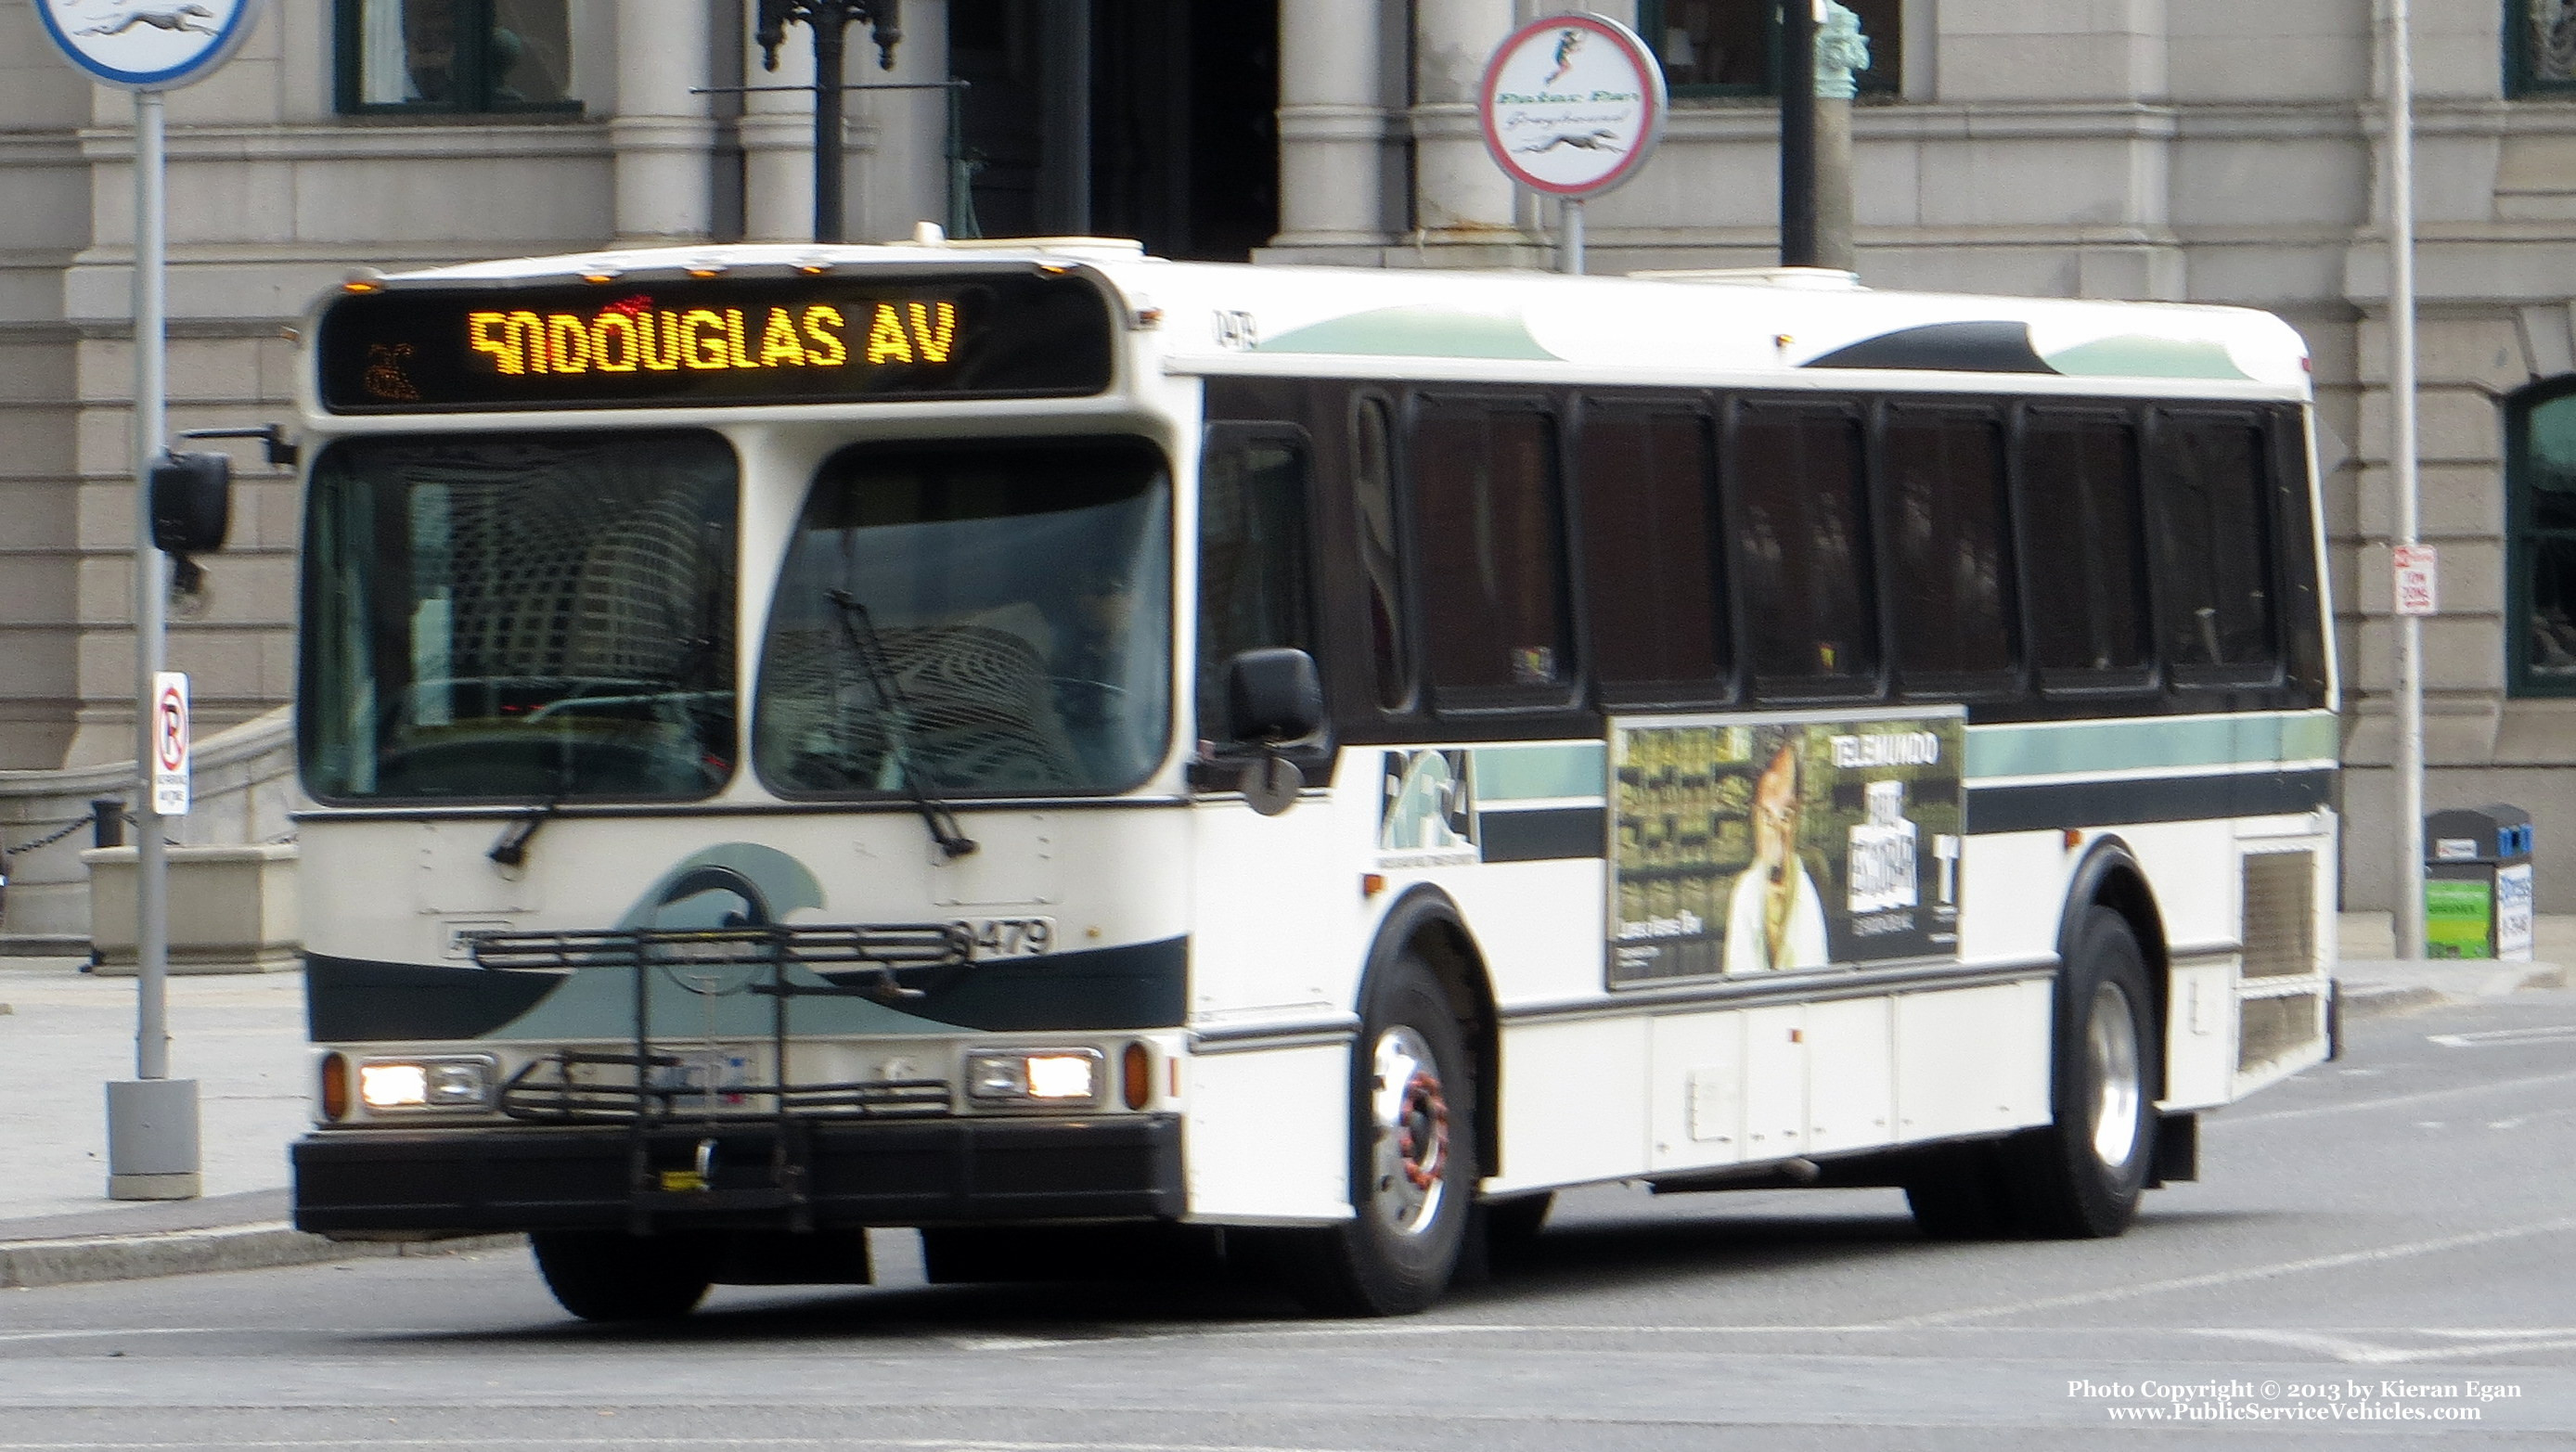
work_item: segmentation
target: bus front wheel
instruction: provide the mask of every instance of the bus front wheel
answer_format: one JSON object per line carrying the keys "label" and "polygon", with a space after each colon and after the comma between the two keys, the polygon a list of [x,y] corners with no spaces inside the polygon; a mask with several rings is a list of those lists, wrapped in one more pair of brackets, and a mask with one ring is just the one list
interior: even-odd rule
{"label": "bus front wheel", "polygon": [[1431,969],[1419,956],[1406,952],[1372,983],[1352,1067],[1351,1172],[1353,1219],[1330,1229],[1297,1233],[1290,1258],[1291,1289],[1311,1310],[1324,1315],[1383,1316],[1415,1313],[1431,1305],[1447,1287],[1458,1262],[1477,1182],[1474,1078],[1457,1018]]}
{"label": "bus front wheel", "polygon": [[581,1319],[596,1321],[674,1320],[693,1311],[713,1283],[707,1248],[689,1237],[637,1237],[616,1232],[535,1232],[530,1238],[535,1261],[550,1291],[564,1310]]}
{"label": "bus front wheel", "polygon": [[2052,1064],[2052,1124],[2015,1139],[2015,1185],[2025,1226],[2032,1234],[2060,1238],[2100,1238],[2120,1235],[2134,1219],[2153,1157],[2156,1122],[2153,1100],[2152,1054],[2159,1043],[2143,952],[2126,918],[2107,907],[2089,908],[2062,976],[2055,1012]]}

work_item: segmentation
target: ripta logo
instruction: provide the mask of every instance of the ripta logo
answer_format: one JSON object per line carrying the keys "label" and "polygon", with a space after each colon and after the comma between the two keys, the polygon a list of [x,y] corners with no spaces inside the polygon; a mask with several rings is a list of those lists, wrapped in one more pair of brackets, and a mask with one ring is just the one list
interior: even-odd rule
{"label": "ripta logo", "polygon": [[1473,791],[1466,750],[1432,750],[1384,752],[1377,865],[1388,867],[1417,867],[1471,863],[1481,860],[1476,838]]}

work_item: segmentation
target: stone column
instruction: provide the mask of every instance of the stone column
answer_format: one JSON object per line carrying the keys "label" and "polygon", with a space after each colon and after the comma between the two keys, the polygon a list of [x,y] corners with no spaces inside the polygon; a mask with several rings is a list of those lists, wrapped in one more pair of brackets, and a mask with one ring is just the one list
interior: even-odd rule
{"label": "stone column", "polygon": [[1381,87],[1380,0],[1294,0],[1280,7],[1279,197],[1281,230],[1271,248],[1331,248],[1382,245],[1388,228],[1382,180],[1390,117]]}
{"label": "stone column", "polygon": [[1854,271],[1852,115],[1857,73],[1870,65],[1870,49],[1856,13],[1833,0],[1823,0],[1817,29],[1815,77],[1816,265],[1846,271]]}
{"label": "stone column", "polygon": [[[745,158],[744,237],[753,242],[810,241],[813,234],[813,92],[808,89],[746,94],[738,127]],[[811,32],[801,24],[790,25],[778,50],[778,70],[763,70],[761,49],[750,33],[756,22],[756,6],[746,5],[741,85],[812,87],[815,75]],[[865,45],[866,28],[857,26],[863,55],[874,55]]]}
{"label": "stone column", "polygon": [[1415,253],[1440,266],[1528,266],[1540,263],[1539,251],[1519,226],[1516,188],[1494,164],[1483,143],[1475,93],[1493,49],[1516,26],[1513,0],[1416,0],[1416,98],[1409,117],[1415,144]]}
{"label": "stone column", "polygon": [[713,212],[711,155],[717,138],[710,96],[690,94],[691,88],[712,85],[711,14],[704,0],[629,0],[615,8],[619,107],[608,128],[615,157],[615,233],[621,245],[640,246],[700,241],[712,235]]}
{"label": "stone column", "polygon": [[[849,93],[853,124],[846,193],[850,202],[849,238],[857,243],[909,239],[917,222],[948,223],[948,100],[943,90],[866,90]],[[948,78],[947,0],[905,0],[901,7],[902,39],[894,52],[895,68],[881,71],[870,31],[864,26],[852,26],[847,81],[854,84],[933,83]]]}

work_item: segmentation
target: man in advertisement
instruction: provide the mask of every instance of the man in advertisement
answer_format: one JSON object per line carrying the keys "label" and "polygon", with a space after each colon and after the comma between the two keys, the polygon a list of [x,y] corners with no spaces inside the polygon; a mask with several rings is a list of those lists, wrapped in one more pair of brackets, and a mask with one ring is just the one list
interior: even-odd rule
{"label": "man in advertisement", "polygon": [[1830,962],[1821,896],[1796,852],[1800,838],[1802,763],[1795,736],[1781,743],[1757,780],[1750,805],[1754,858],[1737,879],[1730,901],[1724,964],[1728,973],[1824,967]]}

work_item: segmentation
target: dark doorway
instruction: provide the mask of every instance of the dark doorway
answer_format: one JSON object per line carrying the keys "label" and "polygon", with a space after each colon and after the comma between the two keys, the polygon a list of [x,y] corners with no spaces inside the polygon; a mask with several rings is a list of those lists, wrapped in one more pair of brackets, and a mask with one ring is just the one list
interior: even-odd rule
{"label": "dark doorway", "polygon": [[[1230,0],[1218,5],[1175,0],[950,0],[948,22],[952,75],[971,83],[964,103],[964,143],[975,171],[973,197],[980,230],[993,237],[1074,232],[1138,238],[1155,256],[1243,261],[1277,231],[1277,0]],[[1088,187],[1067,189],[1087,161]],[[1078,38],[1087,11],[1088,44]]]}

